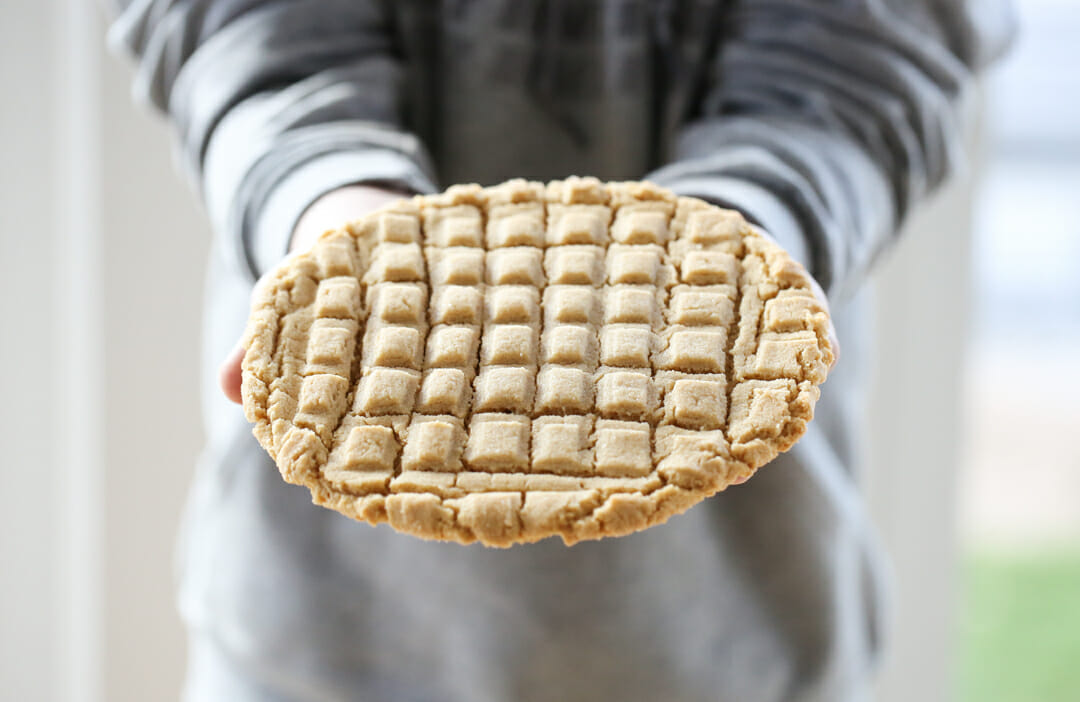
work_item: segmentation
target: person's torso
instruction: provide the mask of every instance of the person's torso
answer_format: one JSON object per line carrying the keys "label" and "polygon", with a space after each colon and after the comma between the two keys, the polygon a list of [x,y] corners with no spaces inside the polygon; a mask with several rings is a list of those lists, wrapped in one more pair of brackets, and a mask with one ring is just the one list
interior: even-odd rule
{"label": "person's torso", "polygon": [[[876,647],[877,594],[870,564],[865,523],[856,517],[858,498],[843,469],[851,455],[839,454],[821,429],[843,427],[851,416],[829,410],[800,446],[745,484],[708,500],[662,526],[635,535],[566,547],[555,539],[502,551],[433,543],[358,523],[312,504],[305,488],[286,485],[236,408],[218,397],[211,367],[229,350],[246,315],[246,288],[219,262],[212,268],[207,327],[208,446],[189,509],[182,554],[184,616],[197,635],[211,636],[265,683],[310,700],[568,701],[847,700],[860,690]],[[576,174],[634,180],[658,165],[677,126],[693,113],[719,30],[714,2],[643,2],[639,0],[506,0],[446,2],[393,2],[406,77],[406,121],[430,149],[442,186],[457,182],[493,183],[512,177],[547,179]],[[825,392],[843,390],[838,379]]]}
{"label": "person's torso", "polygon": [[719,37],[721,3],[709,0],[699,2],[634,0],[502,0],[439,2],[410,0],[393,4],[396,43],[406,66],[405,121],[431,151],[441,183],[478,182],[487,186],[515,176],[545,180],[580,174],[611,180],[638,178],[661,163],[676,128],[695,113]]}

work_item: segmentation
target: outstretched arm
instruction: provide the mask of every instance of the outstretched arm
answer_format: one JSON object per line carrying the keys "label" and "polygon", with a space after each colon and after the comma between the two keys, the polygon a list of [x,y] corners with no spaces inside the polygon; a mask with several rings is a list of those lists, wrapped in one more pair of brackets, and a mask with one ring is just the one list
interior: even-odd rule
{"label": "outstretched arm", "polygon": [[199,187],[214,228],[236,264],[256,278],[285,256],[294,227],[306,209],[324,194],[349,184],[368,184],[405,192],[429,192],[435,189],[433,169],[420,141],[403,127],[405,114],[402,67],[394,52],[389,3],[372,0],[193,0],[181,3],[165,0],[117,0],[109,39],[114,46],[126,48],[138,58],[135,95],[167,112],[175,127],[184,164]]}
{"label": "outstretched arm", "polygon": [[874,258],[892,239],[910,208],[943,181],[958,159],[961,99],[973,73],[1001,52],[1007,44],[1014,24],[1006,0],[735,0],[722,18],[725,32],[717,50],[696,117],[683,130],[675,146],[674,161],[649,178],[675,190],[739,208],[765,228],[806,265],[832,298],[850,292],[860,281]]}

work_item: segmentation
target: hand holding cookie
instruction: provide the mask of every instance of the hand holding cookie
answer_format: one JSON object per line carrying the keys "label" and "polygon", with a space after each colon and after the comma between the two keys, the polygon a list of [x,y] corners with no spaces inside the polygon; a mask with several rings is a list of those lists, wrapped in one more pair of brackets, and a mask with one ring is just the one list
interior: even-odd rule
{"label": "hand holding cookie", "polygon": [[[289,248],[290,253],[308,251],[321,233],[340,227],[342,223],[352,221],[389,203],[408,196],[404,193],[378,187],[355,185],[337,189],[321,197],[306,210],[296,224]],[[245,350],[243,344],[239,343],[219,367],[219,383],[226,397],[237,404],[241,404],[241,366]],[[258,286],[266,281],[265,277],[256,286],[253,297],[257,294]]]}

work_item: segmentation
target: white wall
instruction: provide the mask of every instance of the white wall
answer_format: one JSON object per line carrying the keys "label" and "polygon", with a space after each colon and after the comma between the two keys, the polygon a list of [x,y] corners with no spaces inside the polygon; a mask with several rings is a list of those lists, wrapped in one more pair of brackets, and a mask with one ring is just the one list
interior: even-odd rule
{"label": "white wall", "polygon": [[48,438],[53,432],[54,369],[59,359],[51,317],[57,302],[53,264],[53,232],[60,220],[50,200],[53,148],[50,139],[55,96],[41,87],[40,77],[54,72],[54,53],[41,51],[37,71],[29,74],[13,70],[18,57],[31,55],[51,34],[52,12],[46,3],[17,8],[0,3],[0,287],[0,365],[4,395],[0,407],[0,585],[0,688],[12,699],[48,699],[53,690],[48,674],[57,624],[50,602],[57,573],[57,507],[52,496],[56,458],[55,444]]}
{"label": "white wall", "polygon": [[[175,611],[171,569],[176,523],[200,441],[196,378],[202,270],[208,239],[204,220],[171,164],[168,132],[159,119],[135,111],[128,97],[129,69],[101,49],[102,26],[86,0],[55,0],[51,3],[0,3],[0,279],[0,360],[7,400],[0,404],[0,564],[0,689],[5,699],[134,701],[175,699],[184,663],[182,632]],[[875,466],[867,480],[871,507],[896,560],[898,599],[891,654],[880,685],[881,701],[947,700],[950,685],[953,522],[957,375],[965,300],[968,187],[961,182],[914,222],[906,240],[880,270],[879,311],[883,320],[874,418]]]}
{"label": "white wall", "polygon": [[104,28],[97,4],[80,0],[0,4],[0,368],[4,369],[0,425],[0,696],[4,700],[107,700],[119,702],[176,699],[184,662],[183,633],[175,610],[172,568],[176,524],[201,439],[196,388],[202,270],[208,242],[207,227],[190,193],[173,169],[165,124],[132,108],[128,64],[104,53]]}
{"label": "white wall", "polygon": [[105,376],[109,392],[106,420],[106,513],[105,682],[108,700],[120,702],[176,698],[183,663],[184,641],[175,608],[172,567],[176,526],[201,439],[197,384],[203,271],[209,239],[208,228],[193,195],[172,164],[170,134],[161,118],[133,108],[129,95],[131,79],[128,63],[111,56],[102,56],[102,153],[105,329]]}
{"label": "white wall", "polygon": [[878,686],[879,702],[943,702],[954,699],[955,608],[959,597],[955,563],[959,554],[956,515],[959,476],[964,344],[970,323],[970,251],[972,179],[960,176],[911,220],[900,242],[876,270],[876,370],[870,407],[871,459],[865,485],[871,514],[879,529],[893,567],[892,615],[887,634],[888,649]]}

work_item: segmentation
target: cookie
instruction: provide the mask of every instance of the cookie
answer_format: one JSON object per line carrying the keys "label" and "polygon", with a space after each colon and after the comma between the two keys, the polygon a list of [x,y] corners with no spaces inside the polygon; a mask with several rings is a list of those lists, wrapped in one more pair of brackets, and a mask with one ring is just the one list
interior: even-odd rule
{"label": "cookie", "polygon": [[455,186],[438,195],[405,199],[321,236],[311,250],[286,259],[257,289],[244,339],[242,390],[245,414],[286,481],[310,488],[315,502],[361,520],[425,538],[504,546],[560,535],[566,543],[627,534],[659,523],[734,483],[742,482],[804,434],[833,355],[827,339],[828,319],[804,269],[773,243],[757,234],[739,214],[641,182],[613,183],[574,177],[545,185],[516,179],[494,187]]}

